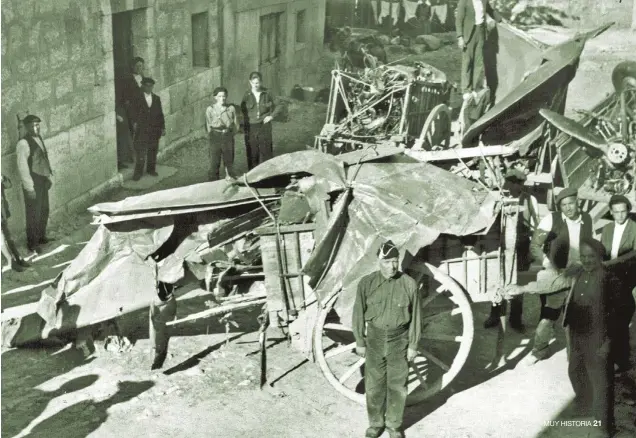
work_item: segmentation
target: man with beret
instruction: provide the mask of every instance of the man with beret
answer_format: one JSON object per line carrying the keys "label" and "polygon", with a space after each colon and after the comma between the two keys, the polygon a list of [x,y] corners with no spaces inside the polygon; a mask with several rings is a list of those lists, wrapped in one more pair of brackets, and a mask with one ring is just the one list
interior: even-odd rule
{"label": "man with beret", "polygon": [[605,265],[607,269],[621,279],[622,284],[620,288],[614,291],[616,308],[614,310],[614,331],[611,337],[611,355],[618,372],[624,372],[631,368],[630,359],[629,325],[635,311],[636,305],[631,291],[636,285],[636,239],[636,223],[628,216],[632,208],[630,201],[624,195],[613,195],[609,203],[610,211],[614,221],[603,228],[600,239],[606,251],[606,258]]}
{"label": "man with beret", "polygon": [[40,127],[41,119],[34,115],[28,115],[22,120],[27,134],[16,144],[17,166],[24,193],[26,225],[27,247],[30,252],[36,252],[41,244],[45,244],[50,241],[46,236],[46,230],[49,214],[49,190],[52,185],[51,177],[53,173],[50,164],[46,147],[40,135]]}
{"label": "man with beret", "polygon": [[165,135],[165,121],[161,101],[158,95],[153,93],[153,89],[155,82],[152,78],[146,77],[142,79],[142,86],[143,96],[132,103],[136,106],[133,111],[134,129],[134,146],[136,158],[133,180],[137,181],[141,178],[147,158],[147,173],[152,176],[159,176],[156,172],[156,163],[160,137]]}
{"label": "man with beret", "polygon": [[368,416],[370,425],[365,434],[365,438],[379,438],[386,427],[391,438],[405,437],[402,429],[404,409],[407,395],[407,380],[409,372],[409,362],[415,359],[422,328],[420,299],[416,282],[406,274],[399,271],[399,250],[390,240],[381,245],[377,253],[379,269],[361,279],[358,285],[356,298],[353,311],[353,332],[356,342],[356,353],[360,356],[366,358],[365,371],[365,384]]}
{"label": "man with beret", "polygon": [[[507,172],[503,189],[508,190],[511,197],[518,199],[520,208],[519,219],[517,223],[517,234],[516,249],[517,271],[527,271],[531,265],[530,248],[530,240],[533,232],[538,225],[538,203],[536,198],[527,191],[524,184],[527,178],[523,171],[516,169],[512,169]],[[522,332],[524,328],[522,321],[523,295],[515,297],[509,301],[510,310],[509,317],[510,326],[514,329]],[[484,323],[484,328],[489,328],[496,327],[499,323],[500,316],[506,312],[506,303],[496,305],[492,305],[490,316]]]}
{"label": "man with beret", "polygon": [[[558,193],[555,201],[558,211],[553,212],[543,218],[534,233],[530,248],[534,260],[541,261],[543,266],[548,272],[557,275],[566,268],[580,263],[579,245],[582,239],[593,238],[593,227],[590,215],[579,210],[577,195],[577,190],[573,188],[565,188]],[[541,304],[540,321],[535,332],[533,350],[524,363],[531,365],[547,357],[549,352],[549,344],[554,334],[555,321],[560,317],[565,295],[562,291],[557,293],[541,295]]]}

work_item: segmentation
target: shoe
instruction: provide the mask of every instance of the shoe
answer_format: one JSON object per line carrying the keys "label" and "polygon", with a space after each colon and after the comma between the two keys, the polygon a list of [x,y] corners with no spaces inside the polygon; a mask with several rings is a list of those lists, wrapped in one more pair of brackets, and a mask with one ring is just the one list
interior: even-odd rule
{"label": "shoe", "polygon": [[489,316],[489,318],[485,321],[483,325],[485,329],[488,329],[493,328],[499,325],[500,322],[498,317]]}
{"label": "shoe", "polygon": [[534,365],[541,360],[541,359],[535,356],[535,355],[531,353],[524,358],[518,363],[522,366],[532,366]]}
{"label": "shoe", "polygon": [[380,427],[370,427],[366,430],[365,437],[366,438],[379,438],[382,434],[384,430],[384,428]]}
{"label": "shoe", "polygon": [[39,243],[43,245],[53,242],[54,239],[46,238],[48,237],[44,237],[40,239]]}
{"label": "shoe", "polygon": [[27,246],[27,249],[29,253],[39,255],[39,248],[36,246]]}
{"label": "shoe", "polygon": [[630,363],[625,363],[623,364],[615,364],[615,368],[614,370],[615,374],[622,374],[630,370],[632,367]]}
{"label": "shoe", "polygon": [[24,268],[27,268],[31,266],[32,265],[28,262],[20,258],[19,258],[14,262]]}
{"label": "shoe", "polygon": [[118,169],[125,169],[129,167],[126,164],[122,163],[118,163]]}
{"label": "shoe", "polygon": [[388,433],[390,438],[405,438],[405,436],[403,432],[399,430],[390,428],[387,428]]}
{"label": "shoe", "polygon": [[17,263],[17,261],[12,261],[11,266],[10,264],[11,269],[17,272],[22,272],[27,268]]}
{"label": "shoe", "polygon": [[135,181],[139,181],[141,179],[141,175],[133,175],[132,180]]}
{"label": "shoe", "polygon": [[157,172],[155,171],[151,172],[147,172],[148,174],[149,175],[154,177],[158,177],[159,176]]}

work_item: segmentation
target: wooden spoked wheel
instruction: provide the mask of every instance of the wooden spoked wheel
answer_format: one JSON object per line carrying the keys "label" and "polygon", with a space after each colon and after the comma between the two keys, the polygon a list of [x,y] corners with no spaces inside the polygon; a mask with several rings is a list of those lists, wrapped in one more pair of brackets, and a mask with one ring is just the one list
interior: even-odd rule
{"label": "wooden spoked wheel", "polygon": [[[420,355],[410,364],[410,373],[408,379],[408,405],[419,403],[446,388],[461,370],[469,355],[474,335],[474,324],[471,306],[462,288],[449,276],[426,262],[426,265],[438,286],[422,298],[421,304],[423,312],[423,332],[418,350]],[[327,380],[340,393],[352,400],[361,404],[366,404],[364,390],[364,360],[355,354],[355,342],[351,328],[342,324],[333,308],[339,295],[335,295],[320,312],[314,331],[314,351],[316,360]]]}
{"label": "wooden spoked wheel", "polygon": [[421,148],[427,150],[435,150],[448,149],[450,144],[451,132],[451,115],[449,107],[444,104],[439,104],[432,109],[424,124],[419,138],[416,142],[416,148]]}

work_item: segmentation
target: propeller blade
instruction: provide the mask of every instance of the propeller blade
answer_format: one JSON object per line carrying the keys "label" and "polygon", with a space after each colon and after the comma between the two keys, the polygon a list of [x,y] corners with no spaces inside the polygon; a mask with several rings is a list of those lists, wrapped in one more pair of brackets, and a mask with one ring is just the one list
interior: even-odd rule
{"label": "propeller blade", "polygon": [[593,134],[586,128],[577,122],[553,111],[546,109],[541,109],[539,112],[541,116],[558,129],[563,132],[593,148],[599,150],[605,154],[607,153],[609,146],[603,139]]}

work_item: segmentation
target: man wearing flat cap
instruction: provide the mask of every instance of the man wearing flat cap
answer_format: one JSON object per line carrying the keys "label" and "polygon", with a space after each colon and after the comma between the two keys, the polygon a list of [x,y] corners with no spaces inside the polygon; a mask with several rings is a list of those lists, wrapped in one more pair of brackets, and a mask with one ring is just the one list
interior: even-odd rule
{"label": "man wearing flat cap", "polygon": [[142,79],[142,89],[143,95],[134,102],[136,108],[133,110],[134,118],[134,134],[135,166],[133,180],[137,181],[141,178],[145,164],[147,167],[147,173],[152,176],[159,176],[156,172],[156,163],[160,137],[165,135],[165,121],[161,101],[158,95],[152,92],[155,82],[152,78],[146,77]]}
{"label": "man wearing flat cap", "polygon": [[26,132],[25,136],[19,140],[16,146],[17,166],[24,191],[26,225],[27,247],[30,252],[36,252],[42,244],[50,242],[46,235],[46,230],[49,214],[49,190],[52,185],[51,179],[53,174],[50,164],[46,147],[40,135],[40,127],[41,119],[34,115],[28,115],[22,120]]}
{"label": "man wearing flat cap", "polygon": [[[527,191],[524,184],[527,178],[523,171],[516,169],[512,169],[507,172],[503,188],[508,191],[511,197],[518,199],[520,208],[519,219],[517,223],[517,233],[516,249],[517,271],[527,271],[530,267],[531,262],[530,251],[530,244],[532,233],[537,227],[539,222],[538,217],[538,202],[536,198]],[[524,327],[522,322],[523,296],[519,295],[508,301],[510,302],[491,306],[491,312],[489,317],[484,323],[484,328],[490,328],[498,326],[500,321],[500,316],[506,312],[509,305],[509,321],[512,328],[518,331],[523,331]]]}
{"label": "man wearing flat cap", "polygon": [[370,425],[365,434],[365,438],[379,438],[386,427],[391,438],[405,437],[402,429],[404,408],[406,403],[409,362],[415,359],[422,328],[420,299],[417,285],[414,279],[399,270],[399,250],[390,240],[381,245],[377,253],[379,269],[361,279],[358,285],[356,298],[353,311],[353,332],[356,342],[356,353],[366,359],[365,370],[365,384],[368,416]]}
{"label": "man wearing flat cap", "polygon": [[603,228],[600,239],[605,249],[606,258],[605,265],[607,269],[621,279],[622,285],[618,290],[613,291],[616,305],[614,317],[614,331],[611,335],[611,355],[618,372],[626,371],[631,368],[629,361],[630,356],[629,325],[636,307],[632,293],[633,288],[636,287],[636,276],[634,272],[636,268],[636,223],[629,216],[632,206],[630,201],[624,195],[612,195],[609,204],[611,214],[614,220]]}
{"label": "man wearing flat cap", "polygon": [[[565,188],[558,193],[555,202],[557,210],[544,217],[535,231],[531,243],[531,252],[534,259],[541,262],[547,272],[542,274],[558,276],[566,268],[580,263],[579,245],[582,240],[593,237],[593,225],[590,215],[579,210],[577,195],[577,190],[573,188]],[[559,292],[552,294],[544,294],[540,296],[541,302],[540,321],[535,331],[533,351],[525,360],[525,364],[531,365],[547,357],[549,353],[549,345],[554,333],[555,322],[560,316],[565,296],[564,292]]]}

